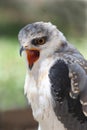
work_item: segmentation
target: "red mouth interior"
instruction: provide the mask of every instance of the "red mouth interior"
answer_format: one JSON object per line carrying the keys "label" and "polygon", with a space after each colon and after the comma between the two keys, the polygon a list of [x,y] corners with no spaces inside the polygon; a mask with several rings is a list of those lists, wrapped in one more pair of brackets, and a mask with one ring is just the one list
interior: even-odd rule
{"label": "red mouth interior", "polygon": [[29,50],[26,50],[27,55],[27,59],[30,66],[34,64],[34,62],[36,62],[39,58],[40,54],[39,50],[33,49]]}

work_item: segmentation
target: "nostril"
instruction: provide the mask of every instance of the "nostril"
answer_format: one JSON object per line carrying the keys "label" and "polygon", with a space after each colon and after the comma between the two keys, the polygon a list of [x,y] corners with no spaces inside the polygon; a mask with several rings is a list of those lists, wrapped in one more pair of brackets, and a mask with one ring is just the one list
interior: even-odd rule
{"label": "nostril", "polygon": [[27,45],[24,47],[27,48],[29,46]]}

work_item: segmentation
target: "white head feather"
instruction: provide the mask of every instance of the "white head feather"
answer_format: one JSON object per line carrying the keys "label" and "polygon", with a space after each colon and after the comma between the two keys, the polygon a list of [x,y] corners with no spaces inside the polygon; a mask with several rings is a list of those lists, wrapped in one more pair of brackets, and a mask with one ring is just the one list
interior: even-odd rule
{"label": "white head feather", "polygon": [[[26,45],[28,49],[35,48],[40,50],[40,59],[43,59],[47,57],[48,56],[54,55],[53,54],[54,52],[63,49],[64,45],[68,44],[66,42],[66,40],[63,34],[58,30],[56,26],[49,22],[45,23],[47,22],[34,22],[36,23],[29,24],[20,30],[18,37],[19,41],[21,45],[21,46],[25,47]],[[45,44],[36,46],[32,44],[32,40],[35,39],[43,37],[44,36],[48,37],[47,38],[46,42]]]}

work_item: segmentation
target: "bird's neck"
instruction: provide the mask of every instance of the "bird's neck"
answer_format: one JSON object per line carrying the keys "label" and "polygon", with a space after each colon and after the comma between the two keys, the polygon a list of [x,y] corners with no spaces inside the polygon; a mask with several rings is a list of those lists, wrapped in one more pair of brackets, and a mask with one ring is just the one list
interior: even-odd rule
{"label": "bird's neck", "polygon": [[43,57],[44,58],[41,57],[38,61],[37,60],[30,71],[28,67],[28,72],[29,76],[35,79],[35,81],[37,81],[39,76],[41,72],[40,71],[41,69],[45,69],[45,68],[50,60],[48,59],[52,59],[52,54],[51,56]]}

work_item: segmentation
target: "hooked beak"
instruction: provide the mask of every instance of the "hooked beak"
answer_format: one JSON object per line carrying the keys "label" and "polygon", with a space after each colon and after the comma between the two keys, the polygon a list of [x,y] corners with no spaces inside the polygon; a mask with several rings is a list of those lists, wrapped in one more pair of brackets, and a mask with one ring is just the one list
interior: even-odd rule
{"label": "hooked beak", "polygon": [[28,49],[25,47],[24,49],[23,45],[20,49],[20,56],[21,56],[23,51],[25,50],[27,57],[28,65],[30,70],[31,70],[35,62],[39,59],[40,53],[40,51],[38,49],[34,48]]}
{"label": "hooked beak", "polygon": [[23,46],[20,48],[20,56],[21,56],[23,51],[25,50]]}

